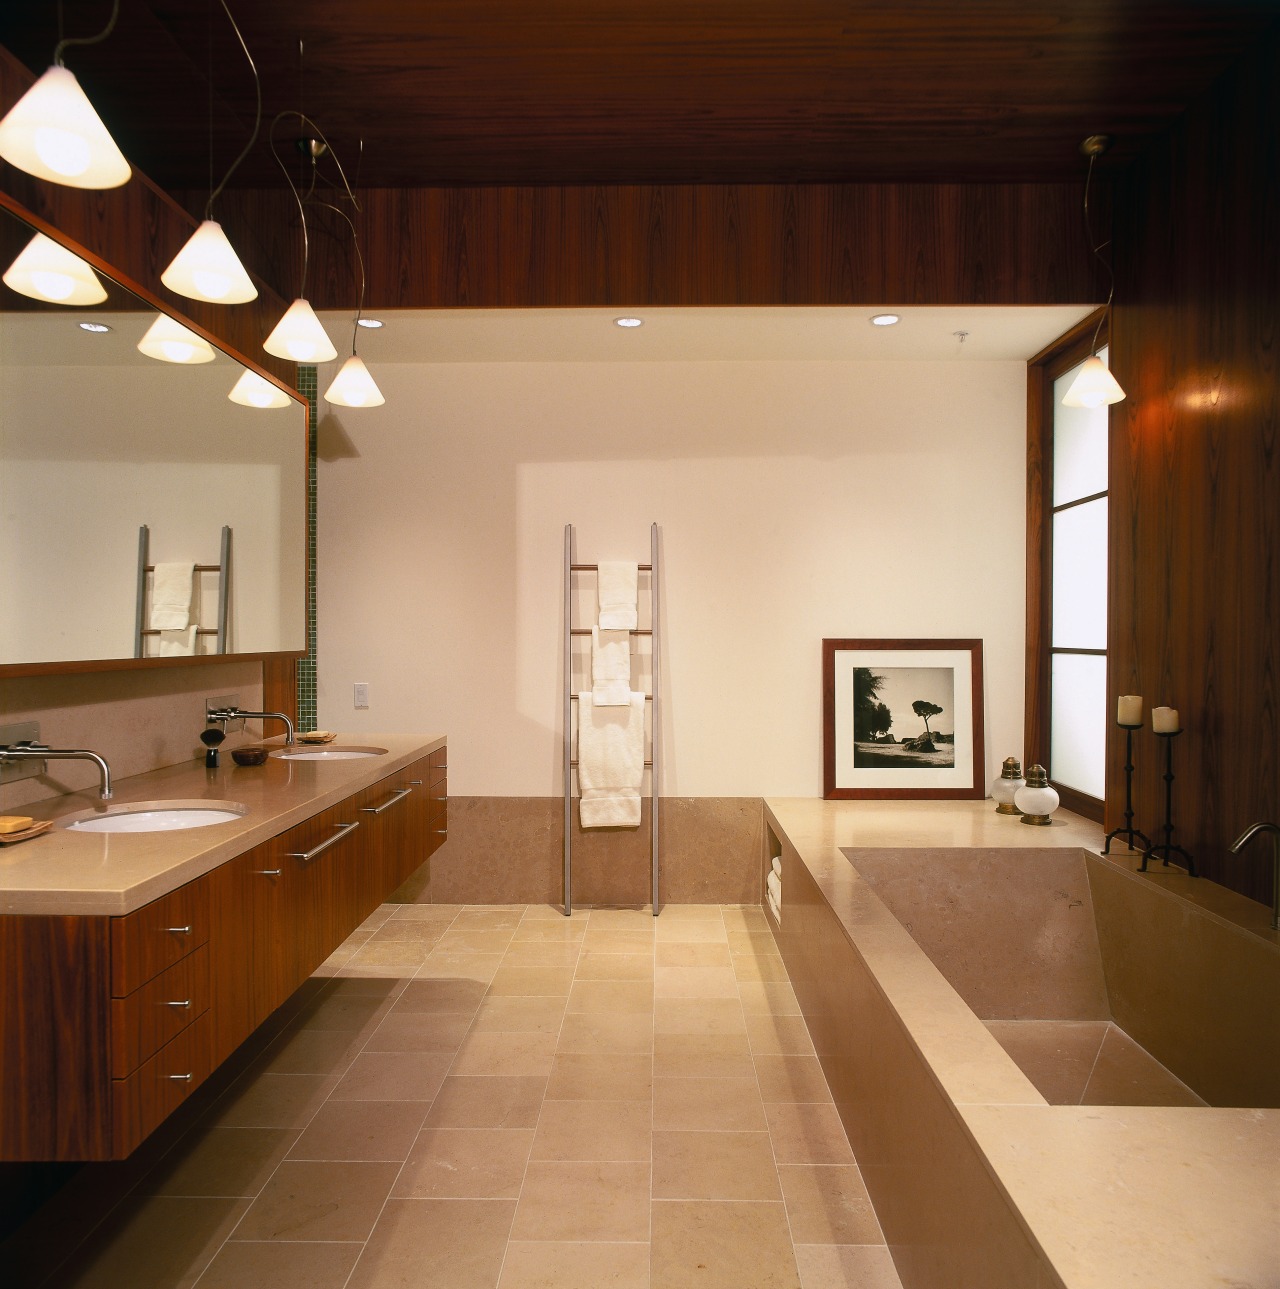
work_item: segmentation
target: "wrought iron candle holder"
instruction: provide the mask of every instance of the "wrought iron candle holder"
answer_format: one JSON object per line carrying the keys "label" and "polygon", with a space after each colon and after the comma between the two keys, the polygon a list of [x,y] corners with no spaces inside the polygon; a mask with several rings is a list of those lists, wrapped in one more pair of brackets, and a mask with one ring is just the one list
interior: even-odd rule
{"label": "wrought iron candle holder", "polygon": [[[1140,830],[1135,829],[1132,822],[1134,813],[1132,806],[1133,748],[1133,731],[1142,728],[1141,724],[1127,724],[1123,722],[1117,722],[1126,732],[1126,751],[1125,766],[1126,798],[1124,814],[1125,823],[1123,827],[1111,831],[1107,835],[1102,853],[1107,856],[1113,838],[1125,837],[1130,850],[1142,849],[1145,853],[1153,847],[1150,839]],[[1141,839],[1142,847],[1135,845],[1135,837]]]}
{"label": "wrought iron candle holder", "polygon": [[1165,799],[1165,820],[1163,826],[1164,840],[1157,844],[1152,844],[1144,851],[1139,871],[1146,872],[1149,859],[1160,857],[1165,867],[1171,864],[1171,856],[1175,854],[1182,856],[1186,862],[1186,871],[1191,878],[1198,876],[1192,856],[1183,848],[1172,842],[1173,825],[1172,820],[1172,787],[1174,780],[1172,769],[1172,742],[1181,731],[1156,731],[1157,737],[1165,740],[1166,751],[1165,755],[1166,765],[1164,780],[1166,786]]}

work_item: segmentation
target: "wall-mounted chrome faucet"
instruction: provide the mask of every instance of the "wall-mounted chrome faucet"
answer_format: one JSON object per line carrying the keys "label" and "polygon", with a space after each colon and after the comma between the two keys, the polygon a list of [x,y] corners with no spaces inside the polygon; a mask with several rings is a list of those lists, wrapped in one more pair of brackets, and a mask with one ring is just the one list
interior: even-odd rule
{"label": "wall-mounted chrome faucet", "polygon": [[284,722],[286,729],[286,745],[293,746],[295,742],[294,725],[289,716],[281,712],[262,712],[248,711],[235,706],[207,709],[206,718],[207,723],[224,723],[231,720],[258,719],[278,719]]}
{"label": "wall-mounted chrome faucet", "polygon": [[105,801],[112,799],[111,774],[107,761],[98,753],[84,749],[54,749],[34,740],[24,740],[16,743],[0,745],[0,763],[26,760],[31,761],[45,761],[59,759],[76,759],[92,761],[98,768],[100,776],[99,798]]}
{"label": "wall-mounted chrome faucet", "polygon": [[1270,822],[1256,822],[1248,827],[1230,846],[1232,853],[1238,853],[1257,835],[1264,832],[1270,832],[1272,840],[1273,881],[1272,929],[1280,930],[1280,825]]}

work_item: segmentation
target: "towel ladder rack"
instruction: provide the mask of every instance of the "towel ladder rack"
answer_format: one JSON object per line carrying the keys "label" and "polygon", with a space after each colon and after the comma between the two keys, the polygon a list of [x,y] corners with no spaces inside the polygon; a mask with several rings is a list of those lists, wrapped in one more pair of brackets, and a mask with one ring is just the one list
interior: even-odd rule
{"label": "towel ladder rack", "polygon": [[[572,914],[573,769],[578,765],[573,753],[574,703],[579,699],[574,687],[573,638],[592,635],[591,629],[573,627],[573,574],[578,573],[599,573],[599,564],[574,562],[574,525],[568,524],[564,533],[564,629],[563,652],[564,677],[563,730],[564,836],[564,915]],[[661,768],[661,695],[659,592],[659,526],[655,521],[650,528],[650,563],[637,565],[637,571],[650,574],[650,627],[630,629],[629,635],[650,638],[651,692],[644,695],[650,711],[650,756],[643,760],[650,773],[651,906],[654,917],[659,915],[659,792]]]}
{"label": "towel ladder rack", "polygon": [[[197,627],[196,636],[216,636],[215,654],[227,653],[230,562],[232,528],[224,525],[221,532],[220,561],[216,564],[194,564],[194,573],[219,573],[218,624],[216,628]],[[161,635],[160,630],[147,626],[147,574],[155,572],[155,565],[149,562],[149,525],[142,525],[139,529],[135,623],[135,658],[145,658],[145,638]]]}

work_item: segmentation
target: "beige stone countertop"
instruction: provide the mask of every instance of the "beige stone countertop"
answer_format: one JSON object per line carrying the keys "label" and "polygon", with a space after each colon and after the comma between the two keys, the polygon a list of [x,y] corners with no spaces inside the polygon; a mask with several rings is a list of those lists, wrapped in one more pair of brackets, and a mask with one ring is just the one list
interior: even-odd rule
{"label": "beige stone countertop", "polygon": [[[995,813],[992,802],[841,802],[766,798],[767,821],[806,867],[879,983],[1033,1237],[1048,1256],[1068,1289],[1208,1289],[1280,1289],[1280,1109],[1054,1106],[1048,1105],[852,865],[842,849],[1077,847],[1099,854],[1105,836],[1100,826],[1061,810],[1051,826],[1031,828]],[[1138,878],[1175,886],[1229,921],[1255,923],[1262,905],[1159,866]],[[1123,847],[1113,862],[1133,873],[1140,859]]]}
{"label": "beige stone countertop", "polygon": [[[200,759],[115,781],[111,803],[100,803],[95,790],[61,796],[23,808],[34,817],[53,819],[102,806],[145,801],[235,801],[249,808],[235,821],[196,828],[145,833],[96,833],[71,831],[55,826],[42,836],[0,848],[0,914],[121,915],[135,910],[445,745],[445,736],[363,734],[338,737],[336,745],[385,747],[386,753],[368,758],[328,761],[292,761],[270,756],[263,766],[240,767],[224,752],[220,769],[207,771]],[[264,745],[279,749],[282,739],[267,740]]]}

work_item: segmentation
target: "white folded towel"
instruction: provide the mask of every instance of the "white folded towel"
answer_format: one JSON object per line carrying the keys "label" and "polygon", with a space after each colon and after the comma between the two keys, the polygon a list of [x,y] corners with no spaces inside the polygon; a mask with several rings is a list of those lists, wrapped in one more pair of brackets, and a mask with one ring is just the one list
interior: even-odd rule
{"label": "white folded towel", "polygon": [[598,565],[597,587],[599,607],[598,626],[611,630],[634,630],[637,626],[637,587],[638,571],[636,563],[603,562]]}
{"label": "white folded towel", "polygon": [[781,878],[782,869],[781,860],[779,856],[772,857],[771,865],[773,873]]}
{"label": "white folded towel", "polygon": [[629,704],[631,691],[630,682],[631,665],[629,632],[604,630],[592,627],[592,696],[595,706],[624,706]]}
{"label": "white folded towel", "polygon": [[644,768],[645,694],[639,692],[631,694],[625,707],[596,707],[590,693],[580,693],[578,703],[578,777],[580,793],[580,821],[582,827],[637,826],[641,823],[640,789]]}
{"label": "white folded towel", "polygon": [[193,588],[194,562],[157,563],[154,568],[149,627],[159,630],[179,630],[187,628],[189,624]]}
{"label": "white folded towel", "polygon": [[781,920],[780,906],[774,897],[771,890],[767,894],[768,905],[773,914],[775,920],[780,924]]}
{"label": "white folded towel", "polygon": [[195,653],[197,627],[193,624],[183,630],[161,631],[158,638],[157,656],[187,656]]}
{"label": "white folded towel", "polygon": [[770,872],[767,878],[767,889],[769,894],[776,904],[780,906],[782,898],[780,877],[775,872]]}

